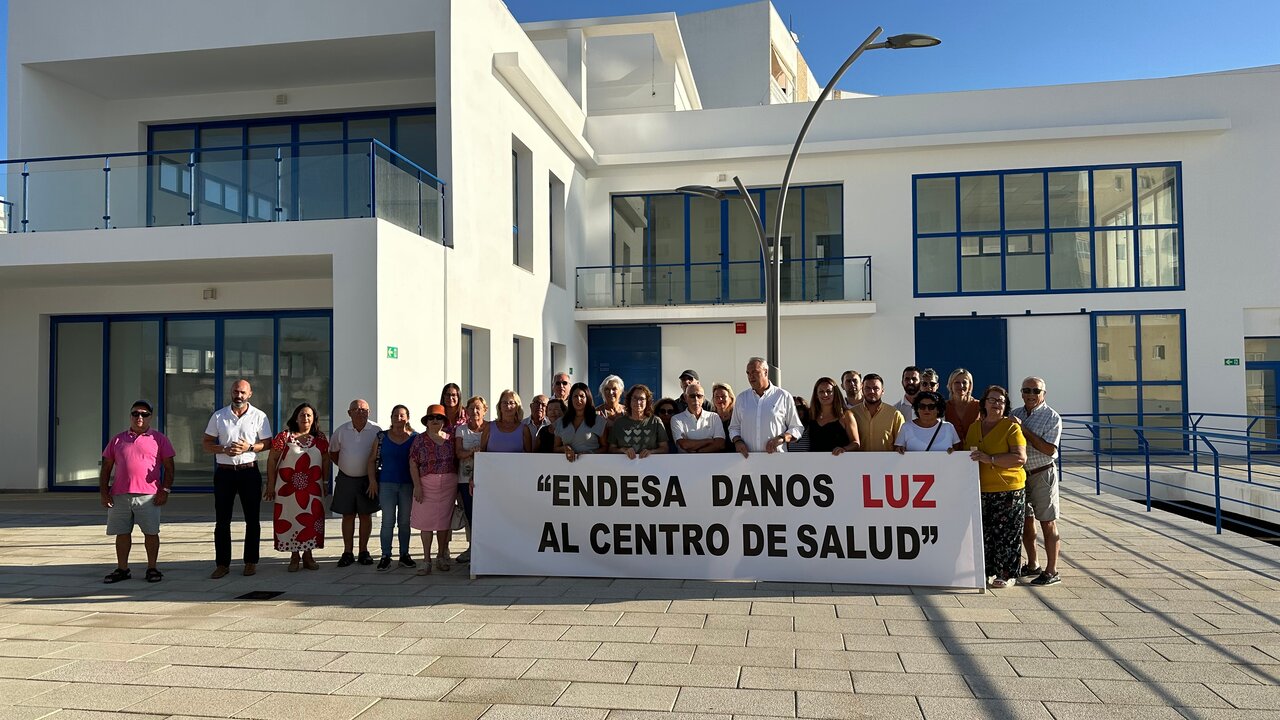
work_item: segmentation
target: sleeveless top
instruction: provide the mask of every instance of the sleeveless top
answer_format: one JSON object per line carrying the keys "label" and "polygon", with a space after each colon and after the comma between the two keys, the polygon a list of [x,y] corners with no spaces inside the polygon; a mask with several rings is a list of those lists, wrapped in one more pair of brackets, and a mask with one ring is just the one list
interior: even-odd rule
{"label": "sleeveless top", "polygon": [[379,482],[394,484],[407,484],[412,482],[409,467],[410,450],[418,433],[412,432],[404,442],[398,444],[391,439],[389,433],[383,431],[381,435],[381,444],[378,451],[382,467],[378,478]]}
{"label": "sleeveless top", "polygon": [[810,438],[810,452],[831,452],[837,447],[843,447],[848,445],[850,441],[849,435],[838,419],[823,425],[819,425],[812,422],[806,424],[805,432]]}
{"label": "sleeveless top", "polygon": [[491,421],[489,425],[489,433],[488,452],[524,452],[523,437],[525,425],[519,422],[513,432],[502,432],[496,421]]}

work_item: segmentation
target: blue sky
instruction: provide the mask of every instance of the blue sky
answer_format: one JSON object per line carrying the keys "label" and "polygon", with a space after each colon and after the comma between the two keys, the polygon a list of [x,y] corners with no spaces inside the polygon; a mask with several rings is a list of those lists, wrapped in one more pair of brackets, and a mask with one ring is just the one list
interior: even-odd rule
{"label": "blue sky", "polygon": [[[1072,0],[1065,2],[1034,0],[773,0],[780,14],[801,37],[801,48],[819,82],[823,85],[843,60],[878,23],[887,33],[918,32],[940,36],[944,45],[933,49],[868,54],[848,72],[839,86],[843,89],[885,95],[1172,76],[1280,63],[1280,3],[1269,0]],[[741,3],[735,0],[507,0],[510,9],[521,22],[578,17],[663,12],[691,12]],[[4,72],[0,72],[0,136],[7,140],[7,96]],[[6,55],[8,0],[0,0],[0,64]]]}

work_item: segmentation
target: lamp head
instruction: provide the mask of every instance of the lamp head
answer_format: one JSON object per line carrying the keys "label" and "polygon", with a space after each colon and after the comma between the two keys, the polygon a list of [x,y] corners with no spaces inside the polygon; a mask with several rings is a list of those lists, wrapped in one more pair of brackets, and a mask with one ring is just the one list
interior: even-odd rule
{"label": "lamp head", "polygon": [[884,47],[891,49],[903,49],[927,47],[935,46],[940,44],[941,40],[935,37],[927,35],[909,33],[907,34],[901,34],[889,37],[884,43]]}
{"label": "lamp head", "polygon": [[690,195],[705,197],[716,200],[722,200],[727,196],[724,192],[711,186],[701,185],[689,185],[676,188],[677,192]]}

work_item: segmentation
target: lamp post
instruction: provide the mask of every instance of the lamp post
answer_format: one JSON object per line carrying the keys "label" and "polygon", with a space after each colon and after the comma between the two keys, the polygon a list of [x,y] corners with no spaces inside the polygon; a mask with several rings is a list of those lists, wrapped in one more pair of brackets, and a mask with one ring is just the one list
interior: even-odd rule
{"label": "lamp post", "polygon": [[[892,36],[881,42],[874,42],[884,30],[878,26],[853,52],[837,70],[812,106],[800,130],[788,160],[778,195],[772,247],[768,245],[768,238],[756,204],[739,178],[733,178],[741,199],[746,203],[755,222],[755,228],[766,270],[765,294],[766,312],[766,356],[771,384],[780,384],[779,351],[779,292],[781,273],[779,244],[782,232],[785,203],[796,159],[816,114],[832,92],[836,84],[852,64],[867,50],[886,49],[904,49],[935,46],[942,42],[935,37],[917,34],[903,34]],[[694,185],[677,188],[678,192],[721,200],[728,196],[724,191],[708,186]]]}

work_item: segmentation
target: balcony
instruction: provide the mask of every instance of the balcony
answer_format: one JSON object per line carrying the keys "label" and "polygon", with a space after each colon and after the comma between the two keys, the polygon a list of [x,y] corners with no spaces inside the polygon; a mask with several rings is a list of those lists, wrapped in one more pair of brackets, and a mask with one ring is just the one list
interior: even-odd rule
{"label": "balcony", "polygon": [[446,183],[377,140],[350,140],[37,158],[0,161],[6,195],[0,221],[0,232],[32,232],[360,218],[380,218],[435,242],[445,244],[444,201]]}
{"label": "balcony", "polygon": [[[759,260],[746,261],[579,267],[576,274],[576,307],[580,310],[620,308],[669,308],[677,306],[727,306],[761,304],[764,300],[764,268]],[[820,259],[786,260],[782,262],[779,296],[782,303],[863,304],[862,312],[872,309],[871,260],[870,256],[849,256]],[[784,304],[783,314],[805,314],[787,308]]]}

